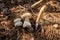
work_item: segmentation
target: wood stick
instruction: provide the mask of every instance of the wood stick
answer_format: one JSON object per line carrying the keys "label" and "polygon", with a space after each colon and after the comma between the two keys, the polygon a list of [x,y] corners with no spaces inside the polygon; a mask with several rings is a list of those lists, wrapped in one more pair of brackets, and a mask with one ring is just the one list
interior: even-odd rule
{"label": "wood stick", "polygon": [[37,5],[41,3],[43,0],[41,0],[37,2],[32,5],[31,4],[31,8],[33,8]]}
{"label": "wood stick", "polygon": [[45,5],[40,9],[36,22],[38,23],[41,18],[41,17],[44,11],[45,12],[47,8],[47,5]]}

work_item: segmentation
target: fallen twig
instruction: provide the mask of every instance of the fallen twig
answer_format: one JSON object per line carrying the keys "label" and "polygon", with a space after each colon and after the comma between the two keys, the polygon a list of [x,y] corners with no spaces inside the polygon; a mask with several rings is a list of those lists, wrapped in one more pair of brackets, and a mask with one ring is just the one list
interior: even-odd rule
{"label": "fallen twig", "polygon": [[48,5],[44,5],[40,10],[36,21],[38,23],[41,18],[42,15],[45,10],[46,12],[47,6]]}
{"label": "fallen twig", "polygon": [[41,3],[43,0],[41,0],[37,2],[32,5],[31,4],[31,8],[33,8],[37,5]]}
{"label": "fallen twig", "polygon": [[47,5],[44,5],[40,10],[37,18],[35,26],[35,30],[37,30],[39,22],[42,16],[43,12],[45,12],[47,8]]}

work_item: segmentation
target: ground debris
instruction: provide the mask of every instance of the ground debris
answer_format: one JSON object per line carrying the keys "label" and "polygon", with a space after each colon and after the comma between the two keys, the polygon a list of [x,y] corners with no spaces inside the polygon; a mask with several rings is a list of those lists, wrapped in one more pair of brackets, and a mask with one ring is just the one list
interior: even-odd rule
{"label": "ground debris", "polygon": [[[60,4],[59,0],[0,0],[0,40],[60,40]],[[36,27],[37,26],[39,27]]]}

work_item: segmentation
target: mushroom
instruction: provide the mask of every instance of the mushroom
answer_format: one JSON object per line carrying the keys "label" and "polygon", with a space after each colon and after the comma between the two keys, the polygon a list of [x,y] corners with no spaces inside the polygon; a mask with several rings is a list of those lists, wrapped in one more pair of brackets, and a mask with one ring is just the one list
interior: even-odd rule
{"label": "mushroom", "polygon": [[16,18],[14,21],[14,25],[15,27],[19,27],[22,26],[22,22],[20,18]]}
{"label": "mushroom", "polygon": [[[26,29],[28,31],[32,32],[33,30],[32,26],[28,18],[25,18],[24,23],[23,23],[23,28],[28,28]],[[27,29],[28,29],[28,30]]]}
{"label": "mushroom", "polygon": [[22,20],[23,19],[27,17],[30,18],[32,17],[32,14],[28,12],[26,13],[25,13],[22,15],[21,16]]}
{"label": "mushroom", "polygon": [[24,22],[23,27],[31,27],[31,23],[30,23],[28,18],[25,18]]}
{"label": "mushroom", "polygon": [[14,18],[14,23],[18,21],[21,21],[21,18],[16,18],[15,20]]}

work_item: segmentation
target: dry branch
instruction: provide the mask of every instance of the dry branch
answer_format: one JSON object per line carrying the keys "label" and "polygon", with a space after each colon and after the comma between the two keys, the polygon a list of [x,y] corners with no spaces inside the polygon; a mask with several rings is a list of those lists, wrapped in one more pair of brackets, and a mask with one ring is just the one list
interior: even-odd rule
{"label": "dry branch", "polygon": [[41,0],[37,2],[32,5],[31,4],[31,8],[33,8],[41,3],[43,0]]}
{"label": "dry branch", "polygon": [[44,11],[45,12],[47,8],[47,5],[45,5],[40,9],[36,22],[38,23],[41,18],[41,17]]}

